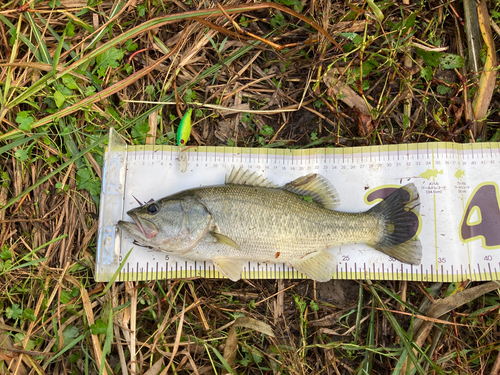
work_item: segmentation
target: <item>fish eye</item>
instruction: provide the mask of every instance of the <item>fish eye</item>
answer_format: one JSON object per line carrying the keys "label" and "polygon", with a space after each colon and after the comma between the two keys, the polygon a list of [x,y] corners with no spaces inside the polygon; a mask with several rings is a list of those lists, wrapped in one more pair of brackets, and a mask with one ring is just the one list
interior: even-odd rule
{"label": "fish eye", "polygon": [[156,204],[152,204],[148,207],[148,211],[150,214],[154,214],[158,212],[158,206]]}

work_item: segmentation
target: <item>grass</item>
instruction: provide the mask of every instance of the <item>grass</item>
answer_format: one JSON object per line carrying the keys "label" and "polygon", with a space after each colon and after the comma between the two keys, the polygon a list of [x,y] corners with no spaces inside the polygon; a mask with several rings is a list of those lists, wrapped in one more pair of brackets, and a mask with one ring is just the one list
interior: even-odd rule
{"label": "grass", "polygon": [[[469,143],[500,140],[496,76],[470,72],[460,22],[453,10],[461,4],[433,1],[403,5],[393,2],[296,1],[290,0],[239,5],[227,0],[209,11],[204,1],[166,2],[160,0],[104,2],[74,0],[35,1],[9,0],[0,6],[0,374],[214,374],[401,374],[450,373],[476,374],[499,370],[498,316],[499,300],[495,284],[482,284],[459,294],[467,285],[386,281],[335,281],[322,285],[309,280],[169,280],[102,284],[94,281],[97,223],[103,159],[109,129],[114,127],[129,144],[174,144],[177,126],[189,104],[195,106],[190,144],[253,147],[337,147],[441,141]],[[480,66],[492,66],[500,13],[500,2],[488,2],[493,27],[492,44],[487,42],[480,56]],[[487,111],[475,121],[471,112]],[[339,92],[339,84],[348,86],[351,90]],[[148,122],[155,117],[156,130]]]}

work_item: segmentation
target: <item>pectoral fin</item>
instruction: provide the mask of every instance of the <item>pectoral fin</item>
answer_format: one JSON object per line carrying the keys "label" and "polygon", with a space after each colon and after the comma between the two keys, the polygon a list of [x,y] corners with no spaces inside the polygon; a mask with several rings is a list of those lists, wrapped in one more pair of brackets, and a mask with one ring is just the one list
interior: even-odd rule
{"label": "pectoral fin", "polygon": [[234,248],[238,250],[241,250],[240,246],[234,241],[230,238],[224,235],[220,234],[221,233],[210,232],[210,233],[217,241],[217,242]]}
{"label": "pectoral fin", "polygon": [[239,260],[224,258],[219,258],[212,260],[218,272],[219,272],[224,276],[228,278],[233,281],[237,281],[241,279],[241,274],[243,266],[243,261]]}
{"label": "pectoral fin", "polygon": [[309,278],[320,282],[324,282],[328,281],[336,274],[336,270],[337,262],[335,256],[325,251],[321,251],[290,263],[295,269],[304,274]]}

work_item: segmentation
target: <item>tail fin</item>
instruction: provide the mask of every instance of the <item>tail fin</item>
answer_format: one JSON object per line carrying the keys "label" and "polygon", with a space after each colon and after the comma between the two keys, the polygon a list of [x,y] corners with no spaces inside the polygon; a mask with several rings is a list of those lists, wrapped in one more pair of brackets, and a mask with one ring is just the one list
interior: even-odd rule
{"label": "tail fin", "polygon": [[381,227],[380,236],[377,242],[369,245],[374,248],[405,263],[409,263],[415,265],[420,265],[422,256],[422,251],[421,244],[416,236],[419,226],[419,219],[418,214],[420,202],[418,193],[415,184],[411,183],[400,188],[374,207],[368,211],[378,219]]}

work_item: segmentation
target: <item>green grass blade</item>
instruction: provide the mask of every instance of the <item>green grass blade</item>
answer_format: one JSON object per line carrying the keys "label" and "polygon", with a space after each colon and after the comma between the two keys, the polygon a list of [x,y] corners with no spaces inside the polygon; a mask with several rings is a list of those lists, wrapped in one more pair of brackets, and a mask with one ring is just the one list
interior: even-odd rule
{"label": "green grass blade", "polygon": [[368,280],[367,280],[370,291],[373,296],[376,300],[379,306],[383,309],[383,313],[386,317],[398,336],[401,338],[401,342],[408,353],[411,360],[415,368],[418,373],[423,375],[426,373],[420,365],[418,359],[413,351],[415,349],[419,350],[423,354],[418,346],[410,344],[409,338],[407,334],[402,328],[397,320],[389,310],[378,294],[372,283]]}
{"label": "green grass blade", "polygon": [[48,64],[52,64],[52,59],[49,52],[44,39],[41,34],[32,16],[31,12],[25,12],[24,15],[27,19],[31,26],[31,29],[34,35],[37,42],[37,46],[39,54],[39,62],[47,63]]}
{"label": "green grass blade", "polygon": [[66,29],[65,29],[59,41],[58,45],[54,54],[53,63],[53,71],[56,72],[56,69],[59,63],[61,52],[63,47],[66,34]]}
{"label": "green grass blade", "polygon": [[50,173],[43,177],[34,184],[15,197],[11,198],[6,204],[6,205],[0,208],[0,210],[4,210],[11,206],[20,199],[51,178],[66,168],[72,163],[79,158],[83,156],[88,152],[103,143],[108,139],[108,135],[105,135],[93,143],[88,147],[77,154],[57,168]]}
{"label": "green grass blade", "polygon": [[101,360],[99,371],[99,375],[102,375],[106,366],[106,362],[105,359],[107,355],[111,352],[111,346],[113,339],[113,315],[112,310],[110,305],[110,301],[107,304],[108,314],[109,312],[108,319],[108,327],[107,325],[105,340],[102,351]]}
{"label": "green grass blade", "polygon": [[116,271],[110,280],[107,285],[101,293],[102,296],[106,295],[109,291],[111,287],[115,281],[119,274],[122,269],[126,263],[133,249],[132,247],[127,254],[123,259]]}
{"label": "green grass blade", "polygon": [[37,264],[42,262],[48,259],[49,258],[41,258],[36,260],[27,262],[22,264],[18,266],[13,267],[7,270],[10,272],[21,268],[28,267],[28,266]]}
{"label": "green grass blade", "polygon": [[[53,78],[56,72],[51,71],[39,79],[36,83],[32,84],[29,88],[14,99],[9,102],[5,102],[4,106],[8,108],[12,108],[17,105],[24,102],[33,97],[35,97],[36,93],[43,89],[54,81]],[[11,134],[17,134],[21,131],[16,131]],[[6,139],[2,136],[2,140]]]}
{"label": "green grass blade", "polygon": [[13,25],[6,17],[1,14],[0,15],[0,21],[1,21],[5,24],[12,30],[16,33],[18,38],[24,43],[25,43],[32,53],[36,55],[38,53],[37,51],[37,47],[33,44],[31,42],[28,38],[21,33],[16,31],[16,26]]}
{"label": "green grass blade", "polygon": [[359,292],[358,305],[356,319],[356,328],[354,338],[354,343],[358,343],[359,332],[361,327],[360,326],[362,312],[363,302],[363,284],[359,282]]}
{"label": "green grass blade", "polygon": [[[116,21],[111,23],[98,32],[97,34],[89,44],[84,50],[83,52],[84,52],[91,49],[98,41],[102,39],[102,38],[112,27]],[[112,10],[110,15],[109,16],[110,20],[112,18],[122,9],[126,2],[125,1],[121,1],[116,3],[115,2],[115,6]]]}
{"label": "green grass blade", "polygon": [[227,362],[222,355],[216,348],[212,346],[207,344],[207,345],[214,353],[217,356],[225,370],[232,374],[234,374],[236,375],[236,373]]}
{"label": "green grass blade", "polygon": [[21,138],[16,140],[15,140],[7,145],[2,147],[0,147],[0,155],[4,154],[4,153],[8,152],[14,148],[22,145],[32,140],[34,140],[38,138],[47,134],[48,133],[38,133],[28,137],[17,136],[16,138]]}
{"label": "green grass blade", "polygon": [[70,342],[59,352],[47,361],[44,365],[44,367],[46,366],[59,357],[71,349],[78,343],[82,340],[87,336],[87,332],[86,332],[77,337]]}
{"label": "green grass blade", "polygon": [[[58,73],[55,77],[53,72],[48,74],[35,84],[30,87],[27,91],[20,95],[10,102],[6,102],[5,106],[11,108],[23,102],[56,80],[77,69],[111,48],[117,45],[125,42],[129,39],[141,33],[167,24],[194,17],[207,16],[222,13],[219,11],[210,10],[212,11],[194,11],[171,15],[165,17],[161,17],[151,20],[133,28],[97,48],[87,55],[82,57],[66,69]],[[236,7],[226,10],[228,13],[243,12],[247,10],[252,10],[252,8],[240,7]]]}

